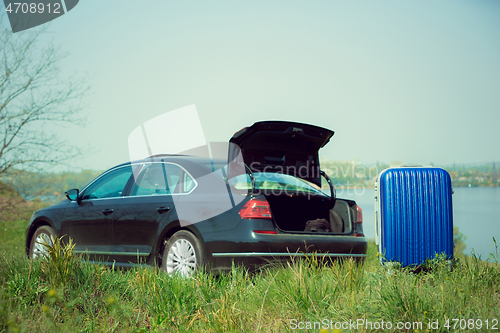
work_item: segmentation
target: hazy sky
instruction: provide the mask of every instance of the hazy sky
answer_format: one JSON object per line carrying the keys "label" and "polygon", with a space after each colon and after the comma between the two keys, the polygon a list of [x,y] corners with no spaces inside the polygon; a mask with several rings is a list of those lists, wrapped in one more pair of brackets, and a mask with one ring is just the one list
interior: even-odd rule
{"label": "hazy sky", "polygon": [[288,120],[316,124],[333,130],[337,133],[322,151],[322,156],[336,160],[359,158],[365,163],[398,161],[443,164],[500,161],[500,0],[454,1],[330,1],[176,1],[82,0],[73,10],[52,22],[49,33],[44,34],[40,46],[52,41],[71,54],[65,60],[62,76],[90,73],[91,96],[87,100],[88,126],[55,129],[63,138],[82,147],[92,147],[96,152],[75,163],[81,167],[103,169],[128,160],[127,137],[135,127],[160,114],[192,104],[196,105],[208,141],[226,141],[239,129],[260,120]]}

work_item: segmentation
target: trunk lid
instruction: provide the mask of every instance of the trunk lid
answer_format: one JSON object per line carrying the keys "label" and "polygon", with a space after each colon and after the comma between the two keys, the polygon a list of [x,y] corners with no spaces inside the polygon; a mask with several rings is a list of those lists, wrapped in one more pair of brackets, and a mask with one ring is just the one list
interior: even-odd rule
{"label": "trunk lid", "polygon": [[244,162],[252,171],[285,173],[309,181],[321,187],[321,179],[318,153],[319,149],[327,144],[334,133],[333,131],[313,125],[282,121],[264,121],[255,123],[251,126],[244,128],[234,134],[230,141],[237,146],[230,149],[229,161],[233,161],[240,151]]}

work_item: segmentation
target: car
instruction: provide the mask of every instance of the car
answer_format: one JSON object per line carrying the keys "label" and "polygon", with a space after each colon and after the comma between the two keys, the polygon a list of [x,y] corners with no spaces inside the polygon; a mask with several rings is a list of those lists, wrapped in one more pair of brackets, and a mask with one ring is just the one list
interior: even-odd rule
{"label": "car", "polygon": [[[361,210],[355,201],[337,198],[331,180],[320,168],[318,152],[330,139],[335,132],[313,125],[282,121],[262,121],[236,132],[222,151],[228,158],[186,155],[155,155],[139,160],[118,165],[104,172],[81,190],[71,189],[66,192],[67,199],[33,213],[26,232],[26,250],[29,257],[43,256],[47,251],[44,242],[51,242],[51,237],[62,237],[66,243],[70,237],[75,244],[74,251],[83,254],[91,261],[122,267],[129,267],[142,264],[157,265],[170,274],[189,276],[202,267],[217,272],[228,270],[234,265],[243,265],[253,270],[275,260],[289,260],[312,253],[325,258],[353,258],[360,262],[366,258],[367,242],[363,234]],[[331,228],[314,228],[314,221],[326,221]]]}

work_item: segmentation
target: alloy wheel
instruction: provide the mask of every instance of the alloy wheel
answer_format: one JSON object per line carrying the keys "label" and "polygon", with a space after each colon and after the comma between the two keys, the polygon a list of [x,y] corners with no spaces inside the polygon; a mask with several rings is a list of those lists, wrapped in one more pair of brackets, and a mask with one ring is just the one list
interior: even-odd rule
{"label": "alloy wheel", "polygon": [[189,277],[194,273],[197,264],[196,253],[195,247],[187,240],[182,238],[175,241],[171,246],[168,251],[166,266],[168,274],[179,274],[184,277]]}
{"label": "alloy wheel", "polygon": [[46,246],[43,244],[47,244],[51,246],[52,246],[52,241],[49,234],[44,233],[40,233],[36,238],[34,243],[33,246],[33,258],[42,257],[46,257],[48,254],[48,250]]}

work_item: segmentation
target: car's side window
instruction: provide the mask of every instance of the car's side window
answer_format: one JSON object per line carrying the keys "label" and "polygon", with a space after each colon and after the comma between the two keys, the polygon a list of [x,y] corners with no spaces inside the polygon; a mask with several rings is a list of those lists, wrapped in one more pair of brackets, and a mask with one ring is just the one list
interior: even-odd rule
{"label": "car's side window", "polygon": [[195,184],[192,178],[180,167],[178,165],[166,163],[151,163],[153,164],[146,165],[138,176],[133,187],[130,195],[133,196],[153,195],[164,194],[175,194],[188,192],[193,188]]}
{"label": "car's side window", "polygon": [[105,198],[120,197],[128,181],[132,175],[132,168],[129,166],[123,167],[110,172],[102,177],[87,188],[84,193],[82,199],[100,199]]}
{"label": "car's side window", "polygon": [[187,193],[191,191],[195,186],[196,185],[194,181],[190,176],[190,175],[184,172],[183,174],[182,193]]}
{"label": "car's side window", "polygon": [[139,196],[157,194],[169,194],[171,193],[166,181],[165,182],[166,175],[166,171],[164,174],[164,169],[160,163],[152,163],[154,164],[145,165],[141,172],[137,177],[134,185],[131,192],[130,196]]}

